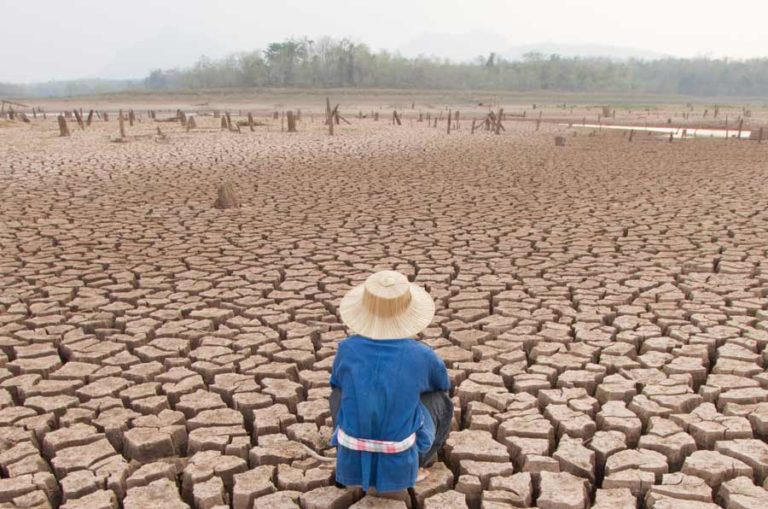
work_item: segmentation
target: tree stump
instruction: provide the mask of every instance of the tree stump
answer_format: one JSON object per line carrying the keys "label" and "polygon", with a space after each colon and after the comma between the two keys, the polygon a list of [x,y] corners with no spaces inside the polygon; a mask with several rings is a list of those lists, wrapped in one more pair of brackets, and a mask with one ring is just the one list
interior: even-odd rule
{"label": "tree stump", "polygon": [[60,132],[60,137],[66,137],[70,136],[70,132],[65,118],[63,115],[59,115],[58,118],[58,124]]}
{"label": "tree stump", "polygon": [[287,129],[289,133],[292,133],[297,132],[296,129],[296,119],[293,111],[289,110],[287,113]]}
{"label": "tree stump", "polygon": [[78,110],[74,110],[73,112],[77,122],[82,131],[83,130],[85,129],[82,117]]}
{"label": "tree stump", "polygon": [[495,135],[499,135],[501,130],[504,129],[502,125],[503,112],[503,108],[500,108],[497,115],[495,129]]}
{"label": "tree stump", "polygon": [[221,209],[240,208],[241,204],[235,188],[234,184],[230,182],[226,182],[218,187],[218,197],[214,204],[214,208]]}
{"label": "tree stump", "polygon": [[119,115],[119,127],[120,139],[125,139],[126,134],[125,136],[124,116],[122,110],[120,110]]}

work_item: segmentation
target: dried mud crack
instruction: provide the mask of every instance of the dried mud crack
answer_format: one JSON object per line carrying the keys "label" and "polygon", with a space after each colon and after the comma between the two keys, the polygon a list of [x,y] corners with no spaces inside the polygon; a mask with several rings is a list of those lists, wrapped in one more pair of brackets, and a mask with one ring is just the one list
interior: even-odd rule
{"label": "dried mud crack", "polygon": [[[114,122],[59,139],[55,117],[31,127],[3,129],[0,142],[0,508],[360,508],[572,508],[735,509],[768,507],[768,185],[768,146],[712,140],[669,143],[644,136],[630,144],[618,133],[568,138],[567,146],[555,148],[551,138],[562,127],[507,124],[503,136],[455,131],[360,121],[329,138],[320,124],[299,123],[299,132],[191,132],[165,124],[163,144],[149,137],[109,144]],[[431,474],[402,499],[382,499],[334,486],[334,464],[316,456],[332,456],[328,380],[337,342],[347,335],[336,313],[341,296],[375,269],[397,269],[428,289],[437,302],[437,318],[422,336],[449,367],[456,409],[453,430]],[[241,207],[220,210],[213,206],[220,183],[231,182]]]}

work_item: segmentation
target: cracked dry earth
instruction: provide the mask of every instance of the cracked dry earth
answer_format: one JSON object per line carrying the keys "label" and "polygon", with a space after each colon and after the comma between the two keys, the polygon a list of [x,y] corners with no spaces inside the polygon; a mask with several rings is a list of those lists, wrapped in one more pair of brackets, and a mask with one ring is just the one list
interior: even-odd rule
{"label": "cracked dry earth", "polygon": [[[61,140],[51,121],[0,131],[0,508],[340,508],[445,509],[461,508],[624,509],[754,509],[768,507],[768,289],[767,144],[702,140],[672,143],[646,136],[630,144],[619,134],[569,137],[567,147],[553,147],[554,127],[509,124],[504,135],[474,134],[360,121],[329,138],[318,124],[301,124],[299,134],[192,132],[169,128],[168,144],[142,138],[125,144],[108,143],[115,121]],[[333,464],[316,460],[306,448],[330,457],[329,374],[337,342],[346,336],[336,311],[341,296],[373,270],[393,267],[429,289],[437,302],[438,316],[422,337],[445,361],[453,381],[454,429],[429,476],[406,497],[388,499],[334,486]],[[219,182],[234,181],[244,207],[223,211],[212,208]]]}

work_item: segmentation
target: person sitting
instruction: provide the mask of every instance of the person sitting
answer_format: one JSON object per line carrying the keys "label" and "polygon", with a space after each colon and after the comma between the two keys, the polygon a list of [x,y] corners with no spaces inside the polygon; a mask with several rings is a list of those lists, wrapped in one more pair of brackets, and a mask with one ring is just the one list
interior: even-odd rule
{"label": "person sitting", "polygon": [[377,493],[396,492],[412,487],[425,472],[418,469],[432,465],[447,438],[453,413],[453,404],[447,393],[450,389],[450,380],[444,363],[430,347],[413,339],[432,322],[435,311],[434,301],[424,289],[410,282],[403,274],[393,271],[381,271],[369,276],[364,283],[350,290],[341,301],[339,309],[341,320],[355,334],[340,342],[332,368],[330,406],[334,430],[330,444],[337,446],[336,481],[344,486],[358,486],[367,491],[373,487]]}

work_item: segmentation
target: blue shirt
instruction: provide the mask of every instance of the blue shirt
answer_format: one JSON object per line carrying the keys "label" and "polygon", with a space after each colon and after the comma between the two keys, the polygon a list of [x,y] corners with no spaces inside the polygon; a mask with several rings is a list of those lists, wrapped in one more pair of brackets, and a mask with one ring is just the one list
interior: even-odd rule
{"label": "blue shirt", "polygon": [[[341,402],[336,424],[347,434],[357,438],[392,441],[401,441],[416,432],[416,444],[405,452],[390,454],[357,451],[341,447],[337,448],[336,481],[349,486],[361,486],[365,491],[372,487],[381,492],[399,491],[414,486],[417,477],[419,452],[427,452],[434,441],[435,425],[428,411],[420,402],[420,393],[450,390],[450,383],[444,363],[429,347],[412,339],[374,340],[359,336],[352,336],[340,342],[333,365],[330,384],[341,389]],[[332,444],[337,445],[334,434]]]}

